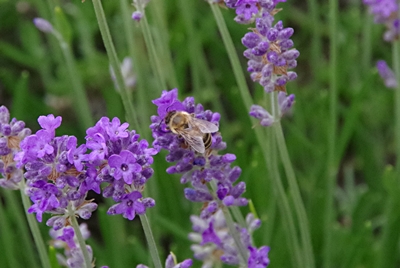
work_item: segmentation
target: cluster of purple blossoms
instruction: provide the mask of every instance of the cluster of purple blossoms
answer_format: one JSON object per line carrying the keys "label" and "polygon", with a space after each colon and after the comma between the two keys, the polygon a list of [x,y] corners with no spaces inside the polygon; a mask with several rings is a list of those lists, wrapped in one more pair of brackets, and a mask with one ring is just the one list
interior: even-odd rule
{"label": "cluster of purple blossoms", "polygon": [[19,168],[17,168],[14,160],[14,156],[19,152],[20,148],[20,142],[27,136],[31,134],[31,130],[25,127],[25,123],[14,118],[10,119],[10,114],[8,110],[5,106],[0,106],[0,173],[2,178],[0,180],[0,187],[16,190],[20,188],[19,184],[23,177],[23,171]]}
{"label": "cluster of purple blossoms", "polygon": [[26,171],[24,175],[27,181],[26,193],[34,203],[27,211],[31,213],[35,212],[38,221],[42,222],[42,216],[45,212],[53,214],[46,224],[58,230],[70,224],[69,218],[77,215],[84,219],[90,218],[92,213],[98,206],[91,200],[85,200],[89,189],[99,194],[101,191],[100,184],[105,182],[106,186],[103,190],[103,197],[112,197],[117,203],[108,210],[108,215],[121,214],[132,221],[136,214],[145,214],[146,208],[154,206],[154,200],[150,198],[142,198],[142,193],[146,181],[152,176],[153,171],[150,166],[153,161],[152,155],[157,151],[149,148],[146,140],[139,141],[139,135],[132,131],[127,131],[128,123],[120,124],[119,118],[115,118],[111,121],[105,117],[101,118],[96,125],[87,130],[86,143],[77,147],[77,137],[64,135],[57,138],[55,131],[61,124],[61,117],[48,116],[39,116],[38,122],[42,128],[34,134],[27,137],[20,143],[21,151],[16,154],[14,159],[17,163],[17,168],[25,168]]}
{"label": "cluster of purple blossoms", "polygon": [[[50,242],[55,248],[64,249],[64,254],[58,253],[56,255],[57,260],[60,265],[71,268],[80,267],[84,267],[84,258],[74,231],[72,227],[68,226],[59,230],[50,229],[50,236],[54,239]],[[90,234],[86,224],[82,223],[79,227],[82,235],[85,240],[89,238]],[[89,257],[92,261],[93,257],[93,253],[92,248],[88,245],[86,245],[89,255]]]}
{"label": "cluster of purple blossoms", "polygon": [[368,6],[370,12],[374,17],[374,22],[377,23],[386,25],[386,30],[383,36],[384,40],[390,42],[395,41],[399,37],[400,31],[400,21],[398,13],[399,5],[397,0],[363,0],[364,4]]}
{"label": "cluster of purple blossoms", "polygon": [[[176,257],[172,252],[167,256],[167,258],[165,262],[165,268],[187,268],[191,267],[193,262],[191,259],[187,259],[179,263],[177,262]],[[140,264],[135,267],[137,268],[148,268],[148,266],[141,264]]]}
{"label": "cluster of purple blossoms", "polygon": [[[294,42],[290,39],[294,32],[293,28],[284,28],[282,21],[273,24],[274,20],[274,15],[281,10],[275,7],[280,2],[285,2],[285,0],[225,0],[225,4],[230,8],[235,9],[237,16],[234,20],[240,23],[255,23],[255,27],[242,38],[242,44],[248,48],[244,51],[244,55],[248,60],[248,71],[252,80],[259,83],[267,93],[275,91],[282,92],[279,97],[279,102],[282,116],[294,103],[294,94],[286,96],[286,86],[287,82],[294,80],[298,77],[295,71],[287,71],[297,66],[297,59],[300,54],[298,50],[293,48]],[[269,126],[274,122],[274,118],[260,106],[256,105],[251,107],[250,115],[260,120],[261,126]]]}
{"label": "cluster of purple blossoms", "polygon": [[[152,122],[151,127],[154,139],[153,145],[156,150],[166,149],[169,153],[166,157],[167,162],[176,162],[166,170],[171,174],[177,173],[182,174],[181,183],[190,183],[192,187],[184,190],[185,197],[190,201],[204,203],[200,217],[193,216],[192,220],[204,221],[201,228],[194,224],[194,231],[202,235],[201,245],[192,246],[196,258],[203,261],[203,267],[211,267],[215,261],[214,257],[227,264],[235,265],[239,263],[238,252],[234,244],[232,236],[228,233],[221,207],[244,206],[248,204],[248,200],[242,196],[246,189],[245,182],[239,182],[235,184],[241,173],[240,167],[236,166],[232,167],[231,163],[237,158],[232,154],[217,155],[217,151],[225,149],[226,145],[219,132],[211,134],[212,143],[209,150],[202,154],[197,152],[187,145],[184,138],[172,132],[165,123],[165,118],[170,111],[183,111],[196,118],[208,121],[219,125],[220,115],[204,109],[201,104],[195,104],[193,97],[188,97],[182,102],[178,100],[178,92],[176,88],[170,91],[163,91],[162,96],[152,102],[158,106],[158,115],[151,117]],[[253,258],[259,258],[264,253],[264,258],[268,259],[267,252],[263,250],[259,251],[251,245],[250,233],[244,229],[237,227],[243,238],[243,244],[248,249],[249,263],[254,263]],[[220,226],[224,236],[218,237]],[[266,265],[256,267],[267,267],[268,262],[258,262]],[[258,225],[261,223],[257,219]]]}
{"label": "cluster of purple blossoms", "polygon": [[[191,245],[191,248],[194,252],[194,257],[204,262],[202,268],[210,268],[220,261],[229,265],[238,265],[239,263],[238,253],[233,239],[231,235],[229,235],[227,225],[222,210],[218,209],[215,213],[207,215],[206,217],[191,216],[192,226],[193,232],[189,234],[189,239],[198,244]],[[246,218],[246,227],[241,227],[237,224],[236,229],[239,234],[242,243],[248,251],[247,267],[252,268],[256,268],[267,267],[269,263],[268,253],[270,248],[266,246],[263,246],[258,249],[253,246],[251,236],[254,230],[258,229],[261,225],[261,221],[253,216],[253,214],[248,214]]]}
{"label": "cluster of purple blossoms", "polygon": [[[240,182],[234,185],[241,173],[241,169],[236,166],[231,168],[231,163],[236,159],[236,155],[230,154],[219,155],[212,153],[199,154],[186,145],[184,139],[170,131],[164,120],[169,111],[183,111],[188,113],[197,118],[219,125],[220,115],[209,110],[205,110],[201,104],[195,105],[193,97],[188,97],[182,102],[178,100],[178,92],[176,88],[172,90],[163,92],[161,97],[152,102],[158,106],[158,115],[151,118],[152,122],[151,127],[154,139],[153,147],[158,150],[165,149],[170,152],[165,159],[169,162],[177,162],[166,170],[170,174],[179,173],[183,174],[181,178],[181,184],[191,183],[192,188],[185,188],[185,198],[194,202],[209,202],[213,200],[215,195],[225,206],[244,206],[248,203],[247,199],[241,197],[245,190],[245,182]],[[215,152],[226,148],[226,143],[222,141],[221,133],[212,133],[212,144],[210,149]],[[216,193],[210,193],[207,183],[215,182],[217,189]]]}

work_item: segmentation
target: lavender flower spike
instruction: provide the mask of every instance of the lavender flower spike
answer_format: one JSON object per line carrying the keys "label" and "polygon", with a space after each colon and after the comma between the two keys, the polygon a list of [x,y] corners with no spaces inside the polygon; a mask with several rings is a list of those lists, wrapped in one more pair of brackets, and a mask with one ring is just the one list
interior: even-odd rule
{"label": "lavender flower spike", "polygon": [[[151,128],[155,139],[153,145],[157,150],[166,149],[169,153],[166,158],[167,162],[177,162],[166,170],[169,174],[178,173],[182,173],[181,183],[190,183],[192,188],[185,188],[185,198],[193,202],[210,202],[215,195],[221,202],[227,206],[242,206],[247,205],[247,200],[241,196],[246,191],[245,183],[241,182],[235,185],[234,184],[240,175],[241,171],[239,167],[232,167],[231,164],[236,158],[234,154],[217,155],[217,151],[225,149],[227,145],[222,140],[221,134],[217,132],[211,134],[211,144],[209,150],[203,154],[196,151],[186,144],[185,140],[178,135],[172,132],[165,123],[165,118],[169,111],[182,111],[192,115],[196,118],[207,121],[218,126],[219,125],[220,115],[204,109],[201,104],[195,104],[193,97],[188,97],[182,102],[177,99],[178,93],[177,88],[170,91],[163,91],[162,96],[152,102],[158,106],[158,115],[151,118],[152,120]],[[218,186],[214,195],[210,193],[206,184],[212,181]]]}
{"label": "lavender flower spike", "polygon": [[397,81],[395,75],[385,61],[381,60],[379,60],[376,65],[377,68],[380,76],[381,76],[384,81],[385,86],[389,88],[397,88]]}
{"label": "lavender flower spike", "polygon": [[155,201],[151,198],[143,198],[142,193],[148,179],[152,176],[154,172],[150,165],[153,163],[153,155],[157,154],[157,149],[149,148],[147,140],[139,140],[140,136],[134,130],[128,131],[128,123],[121,123],[118,118],[113,118],[111,122],[108,117],[103,117],[97,122],[95,126],[88,129],[86,139],[86,147],[92,151],[87,157],[87,166],[90,173],[86,180],[85,189],[98,189],[98,185],[103,181],[107,185],[103,191],[103,196],[107,198],[112,197],[116,204],[109,208],[108,215],[122,214],[126,219],[134,220],[136,214],[141,214],[145,213],[146,209],[155,206]]}
{"label": "lavender flower spike", "polygon": [[0,187],[14,190],[19,189],[19,183],[23,178],[23,171],[16,164],[14,160],[15,155],[20,151],[20,142],[27,136],[31,134],[31,130],[25,127],[25,123],[14,118],[10,120],[10,114],[8,110],[5,106],[0,106],[0,173],[2,178],[0,180]]}

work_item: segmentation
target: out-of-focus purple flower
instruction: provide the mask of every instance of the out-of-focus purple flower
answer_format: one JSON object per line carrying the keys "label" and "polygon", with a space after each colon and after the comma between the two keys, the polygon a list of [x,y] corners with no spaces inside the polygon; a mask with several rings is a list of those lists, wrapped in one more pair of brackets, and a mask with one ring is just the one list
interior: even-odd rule
{"label": "out-of-focus purple flower", "polygon": [[384,81],[385,86],[389,88],[397,88],[397,81],[394,73],[390,68],[385,61],[381,60],[379,60],[376,65],[377,68],[380,76],[381,76]]}
{"label": "out-of-focus purple flower", "polygon": [[[219,125],[220,115],[204,109],[201,104],[195,105],[194,98],[189,96],[181,103],[177,97],[177,88],[170,91],[163,91],[162,96],[152,102],[158,106],[158,116],[152,116],[152,123],[150,127],[152,129],[155,140],[152,145],[158,150],[165,149],[170,151],[166,158],[167,162],[177,162],[166,170],[169,174],[178,173],[182,173],[181,183],[191,183],[192,188],[185,188],[185,197],[189,200],[195,202],[207,202],[213,199],[212,195],[209,191],[207,184],[213,180],[218,188],[216,194],[219,200],[228,206],[242,206],[247,205],[247,199],[241,197],[245,190],[245,183],[241,182],[235,185],[233,183],[239,178],[241,169],[238,167],[231,167],[231,163],[237,158],[232,154],[219,155],[208,152],[201,154],[186,146],[183,139],[169,130],[165,123],[165,117],[169,111],[183,111],[193,115],[195,117]],[[222,140],[220,133],[212,133],[212,142],[210,149],[215,152],[226,148],[226,145]]]}
{"label": "out-of-focus purple flower", "polygon": [[[83,267],[84,265],[84,258],[74,231],[72,227],[68,226],[59,230],[50,229],[50,234],[53,239],[52,244],[55,248],[64,248],[64,254],[56,253],[56,257],[60,265],[65,266],[70,268]],[[85,222],[79,226],[83,237],[86,241],[90,235],[90,233]],[[92,259],[93,257],[93,252],[90,246],[86,244],[86,247],[89,253],[89,258]]]}
{"label": "out-of-focus purple flower", "polygon": [[270,250],[270,248],[266,246],[264,246],[259,249],[258,249],[254,247],[249,247],[250,255],[249,259],[248,260],[248,268],[256,268],[267,267],[270,261],[268,257],[268,253]]}
{"label": "out-of-focus purple flower", "polygon": [[289,112],[291,109],[295,101],[295,95],[293,94],[287,95],[287,94],[283,92],[279,92],[278,95],[278,104],[280,109],[281,115],[283,115]]}
{"label": "out-of-focus purple flower", "polygon": [[54,29],[51,23],[48,21],[42,18],[35,18],[34,17],[33,22],[37,28],[41,31],[46,33],[50,33],[54,32]]}
{"label": "out-of-focus purple flower", "polygon": [[143,15],[140,11],[134,11],[132,14],[132,19],[138,22],[142,19]]}
{"label": "out-of-focus purple flower", "polygon": [[383,36],[384,40],[390,42],[396,40],[398,37],[400,32],[398,10],[399,6],[397,0],[363,0],[364,4],[366,4],[369,8],[370,13],[374,16],[375,23],[384,24],[386,27],[386,31]]}
{"label": "out-of-focus purple flower", "polygon": [[0,178],[0,187],[14,190],[19,189],[19,183],[23,177],[23,172],[21,168],[15,163],[14,158],[20,150],[20,142],[27,136],[31,134],[31,130],[25,127],[25,123],[14,118],[10,119],[10,114],[8,110],[5,106],[0,106],[0,173],[2,178]]}
{"label": "out-of-focus purple flower", "polygon": [[[203,267],[212,267],[217,266],[217,263],[222,262],[229,265],[239,265],[239,255],[233,238],[228,232],[224,216],[222,210],[219,209],[214,213],[205,218],[191,215],[192,227],[193,232],[189,234],[189,239],[196,243],[191,246],[195,258],[203,261]],[[260,227],[260,220],[254,218],[253,214],[249,214],[246,218],[247,227],[243,228],[236,224],[236,229],[240,236],[241,241],[245,248],[248,249],[248,261],[249,267],[267,267],[269,261],[267,255],[268,251],[264,252],[266,247],[269,251],[269,247],[262,246],[259,251],[252,244],[250,237],[253,231]],[[261,266],[253,266],[258,263]]]}

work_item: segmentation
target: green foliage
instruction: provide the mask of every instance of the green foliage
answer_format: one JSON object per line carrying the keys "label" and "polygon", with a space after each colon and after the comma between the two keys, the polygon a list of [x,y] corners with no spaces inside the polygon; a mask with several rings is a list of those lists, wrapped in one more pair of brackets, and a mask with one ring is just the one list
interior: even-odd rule
{"label": "green foliage", "polygon": [[[374,68],[377,59],[389,60],[391,56],[390,46],[381,39],[383,27],[373,24],[364,7],[354,0],[341,4],[337,23],[339,52],[337,62],[338,103],[337,108],[338,126],[335,160],[337,175],[334,192],[334,221],[331,226],[333,267],[398,267],[400,263],[399,238],[400,234],[400,200],[399,175],[392,167],[396,158],[394,134],[396,130],[394,126],[394,92],[385,88]],[[91,2],[48,0],[9,1],[3,0],[0,4],[0,104],[9,107],[12,115],[25,122],[34,132],[38,127],[36,120],[39,115],[51,113],[63,116],[63,123],[58,134],[76,135],[82,142],[85,133],[78,125],[85,124],[76,107],[71,80],[79,78],[70,76],[58,41],[52,35],[40,33],[31,22],[35,16],[50,20],[72,49],[74,66],[86,91],[92,116],[96,121],[102,116],[125,118],[125,111],[109,73],[109,63]],[[271,179],[248,116],[249,107],[245,107],[238,89],[227,54],[208,3],[201,0],[151,0],[146,10],[158,57],[169,88],[179,87],[181,97],[192,96],[205,107],[221,114],[221,132],[228,145],[226,152],[237,154],[237,163],[243,170],[241,178],[247,185],[246,197],[252,200],[253,207],[262,221],[262,227],[253,235],[257,246],[270,245],[271,267],[291,267],[284,225]],[[296,103],[292,115],[282,119],[286,142],[308,216],[316,267],[323,265],[325,203],[326,199],[327,161],[329,126],[329,45],[328,5],[326,1],[309,0],[282,3],[283,10],[277,16],[286,26],[295,28],[293,40],[301,55],[298,60],[298,79],[288,84],[288,92],[296,94]],[[148,186],[150,194],[156,201],[156,207],[148,210],[149,218],[162,259],[172,250],[180,260],[193,257],[187,235],[191,230],[190,214],[199,214],[202,205],[185,202],[179,177],[165,173],[166,165],[163,153],[155,157],[155,175]],[[159,96],[164,88],[159,88],[150,64],[149,54],[140,27],[130,16],[134,10],[128,1],[116,1],[103,1],[107,19],[120,62],[126,56],[133,58],[134,70],[137,76],[137,84],[131,94],[133,103],[144,137],[151,140],[149,129],[151,115],[157,112],[151,100]],[[110,204],[94,194],[95,201],[101,204],[88,224],[92,234],[89,243],[93,248],[97,266],[134,267],[139,263],[152,264],[139,220],[128,221],[119,216],[105,215]],[[0,188],[0,267],[41,267],[21,205],[20,196]],[[249,26],[234,23],[234,10],[221,9],[245,72],[247,62],[241,55],[244,49],[240,41]],[[246,77],[256,104],[265,103],[262,89]],[[280,172],[288,197],[289,192],[285,174],[281,165]],[[55,249],[49,248],[51,263],[55,267]],[[41,229],[45,241],[51,240],[43,223]],[[243,207],[242,213],[246,214],[251,209]],[[295,218],[293,200],[289,200]],[[200,267],[200,262],[195,262],[194,267]]]}

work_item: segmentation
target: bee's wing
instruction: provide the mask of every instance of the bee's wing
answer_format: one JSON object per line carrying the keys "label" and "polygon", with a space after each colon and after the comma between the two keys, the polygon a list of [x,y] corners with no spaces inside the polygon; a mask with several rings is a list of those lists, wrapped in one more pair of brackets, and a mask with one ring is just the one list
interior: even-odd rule
{"label": "bee's wing", "polygon": [[194,126],[198,127],[199,130],[203,133],[213,133],[218,131],[218,126],[213,123],[212,123],[208,121],[196,118],[192,118],[191,122]]}
{"label": "bee's wing", "polygon": [[182,136],[189,146],[193,148],[195,150],[200,153],[204,153],[205,151],[205,146],[203,140],[203,134],[199,132],[194,129],[187,129],[183,130],[179,130],[178,133],[178,134]]}

